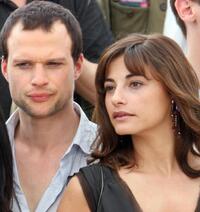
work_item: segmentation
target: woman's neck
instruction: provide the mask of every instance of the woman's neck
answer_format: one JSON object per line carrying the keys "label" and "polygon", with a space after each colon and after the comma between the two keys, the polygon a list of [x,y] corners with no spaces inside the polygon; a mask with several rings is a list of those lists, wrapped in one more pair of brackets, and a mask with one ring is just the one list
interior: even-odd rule
{"label": "woman's neck", "polygon": [[178,166],[175,155],[175,137],[173,132],[171,133],[168,132],[164,133],[154,133],[150,135],[150,134],[143,136],[133,136],[133,143],[134,147],[135,157],[137,164],[137,168],[139,171],[151,173],[156,173],[160,172],[160,174],[167,175],[171,175],[173,171],[173,170],[178,168]]}

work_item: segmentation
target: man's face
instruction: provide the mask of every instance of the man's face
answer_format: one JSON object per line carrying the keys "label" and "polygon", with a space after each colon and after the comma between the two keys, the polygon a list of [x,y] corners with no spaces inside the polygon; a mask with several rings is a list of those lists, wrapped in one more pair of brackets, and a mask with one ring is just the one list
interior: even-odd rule
{"label": "man's face", "polygon": [[23,30],[22,24],[18,23],[12,30],[8,40],[8,56],[7,60],[2,62],[2,71],[6,79],[8,80],[11,94],[13,100],[19,108],[29,115],[36,118],[41,118],[55,114],[62,110],[67,110],[72,107],[72,99],[74,87],[74,80],[77,79],[80,73],[81,65],[81,57],[75,64],[71,55],[71,48],[72,44],[71,39],[64,25],[59,22],[55,22],[52,26],[51,30],[47,32],[39,28],[34,30]]}

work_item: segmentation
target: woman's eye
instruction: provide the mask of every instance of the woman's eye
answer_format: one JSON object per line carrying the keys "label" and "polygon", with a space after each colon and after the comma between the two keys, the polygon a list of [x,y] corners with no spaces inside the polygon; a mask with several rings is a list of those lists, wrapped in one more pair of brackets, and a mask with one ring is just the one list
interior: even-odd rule
{"label": "woman's eye", "polygon": [[130,83],[130,86],[134,88],[138,88],[142,86],[143,84],[143,83],[138,81],[134,81]]}
{"label": "woman's eye", "polygon": [[114,86],[108,85],[104,87],[104,91],[107,92],[112,91],[114,88]]}

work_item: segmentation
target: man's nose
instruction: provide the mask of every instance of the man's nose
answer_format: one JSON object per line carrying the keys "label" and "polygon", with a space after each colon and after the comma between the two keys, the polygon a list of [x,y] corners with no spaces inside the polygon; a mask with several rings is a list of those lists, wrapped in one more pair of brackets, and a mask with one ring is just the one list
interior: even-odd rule
{"label": "man's nose", "polygon": [[46,71],[42,64],[37,64],[34,69],[31,83],[33,84],[31,85],[38,86],[44,86],[48,84],[48,76]]}

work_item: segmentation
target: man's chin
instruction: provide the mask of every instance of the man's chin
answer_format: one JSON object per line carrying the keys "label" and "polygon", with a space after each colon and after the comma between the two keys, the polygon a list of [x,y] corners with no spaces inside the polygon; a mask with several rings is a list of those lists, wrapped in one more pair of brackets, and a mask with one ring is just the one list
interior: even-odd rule
{"label": "man's chin", "polygon": [[21,104],[17,104],[18,108],[25,114],[33,118],[37,119],[41,119],[53,116],[57,114],[65,108],[65,104],[61,104],[49,105],[37,105]]}
{"label": "man's chin", "polygon": [[25,114],[31,117],[32,118],[37,119],[41,119],[49,117],[54,116],[58,111],[54,109],[50,110],[38,110],[27,108],[21,108],[21,111]]}

